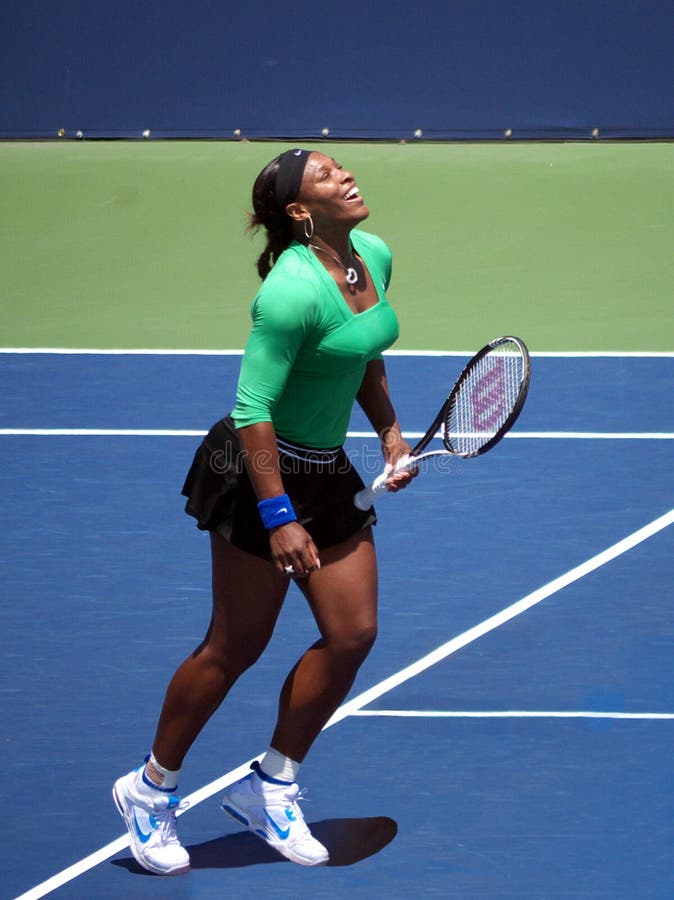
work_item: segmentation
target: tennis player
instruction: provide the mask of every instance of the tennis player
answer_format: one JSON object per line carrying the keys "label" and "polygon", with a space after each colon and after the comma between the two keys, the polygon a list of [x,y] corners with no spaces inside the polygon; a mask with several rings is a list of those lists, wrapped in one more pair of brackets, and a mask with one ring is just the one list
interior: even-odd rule
{"label": "tennis player", "polygon": [[[242,362],[234,411],[211,429],[196,454],[185,483],[186,509],[210,535],[212,554],[213,614],[204,640],[178,668],[168,687],[152,748],[144,766],[118,779],[113,788],[115,802],[128,827],[133,854],[141,866],[157,874],[175,874],[189,869],[189,855],[177,838],[175,815],[181,804],[176,792],[181,765],[194,740],[241,674],[259,658],[271,636],[292,578],[304,594],[321,635],[291,670],[281,690],[276,726],[267,752],[249,775],[226,791],[222,809],[289,859],[306,866],[326,864],[329,852],[310,833],[299,806],[298,771],[315,738],[346,696],[375,639],[377,627],[377,568],[373,539],[374,509],[357,510],[352,497],[364,484],[342,448],[355,399],[381,438],[384,461],[391,464],[411,449],[402,436],[389,394],[382,353],[398,336],[398,320],[386,297],[391,271],[391,253],[380,238],[355,228],[370,215],[352,174],[323,153],[292,148],[272,161],[259,175],[254,185],[252,227],[265,229],[267,242],[257,264],[262,284],[252,306],[253,325]],[[413,474],[405,471],[391,479],[393,492],[407,485]]]}

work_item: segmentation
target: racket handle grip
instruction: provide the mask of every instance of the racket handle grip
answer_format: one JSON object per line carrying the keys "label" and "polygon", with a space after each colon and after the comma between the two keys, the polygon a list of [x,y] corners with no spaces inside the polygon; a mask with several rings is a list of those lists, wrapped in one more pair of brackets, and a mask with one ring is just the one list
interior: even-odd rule
{"label": "racket handle grip", "polygon": [[384,469],[369,487],[363,489],[354,495],[354,505],[359,509],[364,511],[370,508],[378,495],[386,491],[387,483],[392,474],[396,474],[403,471],[408,471],[414,467],[416,460],[409,456],[404,456],[399,459],[394,467],[389,464],[386,465]]}
{"label": "racket handle grip", "polygon": [[373,504],[377,495],[385,491],[385,483],[391,471],[389,466],[372,482],[370,486],[363,489],[354,495],[354,505],[359,509],[363,511],[368,510]]}

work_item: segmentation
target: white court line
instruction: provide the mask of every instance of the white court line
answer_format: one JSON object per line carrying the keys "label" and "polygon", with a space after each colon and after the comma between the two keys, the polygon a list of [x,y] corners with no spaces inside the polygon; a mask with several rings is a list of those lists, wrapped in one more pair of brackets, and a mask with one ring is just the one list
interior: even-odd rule
{"label": "white court line", "polygon": [[372,688],[342,705],[324,727],[327,728],[429,668],[465,646],[521,614],[552,595],[616,558],[670,525],[674,522],[674,508],[667,513],[649,523],[618,542],[491,617],[441,646],[406,668],[384,680]]}
{"label": "white court line", "polygon": [[[530,356],[538,358],[674,358],[674,351],[540,351],[530,350]],[[391,356],[414,357],[471,357],[476,351],[401,350],[384,350],[384,355]]]}
{"label": "white court line", "polygon": [[[505,439],[559,439],[592,440],[602,439],[615,440],[651,440],[674,439],[674,432],[604,432],[554,431],[512,431],[504,435]],[[379,437],[373,432],[361,431],[348,432],[347,437],[352,438],[370,439]],[[408,439],[421,439],[426,432],[414,431],[404,431],[402,436]],[[439,431],[434,437],[441,440],[442,435]]]}
{"label": "white court line", "polygon": [[0,348],[0,354],[28,355],[32,354],[55,355],[92,355],[115,356],[119,355],[138,356],[146,355],[151,356],[243,356],[243,349],[224,349],[220,350],[208,349],[177,349],[127,348],[47,348],[43,347],[37,348],[24,347],[10,348]]}
{"label": "white court line", "polygon": [[355,710],[352,715],[357,716],[415,718],[543,718],[641,720],[674,720],[674,713],[635,713],[596,711],[542,711],[520,710],[490,711],[383,710],[382,710]]}
{"label": "white court line", "polygon": [[505,438],[516,439],[563,439],[586,440],[664,440],[674,438],[674,433],[670,432],[564,432],[560,431],[532,432],[516,431],[505,434]]}
{"label": "white court line", "polygon": [[[132,428],[122,429],[100,428],[0,428],[0,436],[55,436],[78,437],[104,436],[111,437],[201,437],[208,433],[204,430],[174,429],[136,429]],[[536,432],[515,431],[505,435],[506,439],[588,440],[674,440],[674,432],[576,432],[546,431]],[[352,431],[347,433],[347,438],[360,439],[377,439],[375,432],[363,431]],[[424,432],[412,431],[404,431],[403,436],[407,439],[418,439],[424,436]]]}
{"label": "white court line", "polygon": [[[0,349],[0,354],[12,354],[21,355],[32,354],[75,355],[186,356],[243,356],[243,349],[188,349],[118,348],[6,347]],[[674,358],[674,351],[574,351],[531,351],[531,357],[552,358]],[[417,357],[472,357],[478,348],[471,350],[384,350],[384,356]]]}
{"label": "white court line", "polygon": [[[606,564],[674,523],[674,508],[613,545],[460,635],[452,639],[414,663],[343,704],[324,726],[324,731],[351,715],[356,714],[370,703],[474,641],[531,608],[545,599]],[[128,846],[129,837],[121,837],[21,895],[17,900],[37,900],[87,871]],[[226,774],[185,798],[193,806],[208,798],[248,772],[251,760]]]}
{"label": "white court line", "polygon": [[207,431],[203,429],[199,430],[177,429],[136,429],[84,428],[0,428],[0,436],[56,436],[79,437],[101,436],[122,437],[201,437],[206,435]]}

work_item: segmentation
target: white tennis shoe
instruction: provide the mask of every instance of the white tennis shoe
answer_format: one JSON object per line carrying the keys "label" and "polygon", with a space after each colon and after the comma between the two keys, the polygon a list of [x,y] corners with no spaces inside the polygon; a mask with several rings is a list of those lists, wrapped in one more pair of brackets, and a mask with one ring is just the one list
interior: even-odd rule
{"label": "white tennis shoe", "polygon": [[302,796],[297,784],[278,784],[265,781],[255,772],[230,787],[222,799],[222,809],[247,829],[261,838],[283,856],[300,865],[309,866],[325,865],[329,859],[328,850],[313,837],[305,821],[298,802]]}
{"label": "white tennis shoe", "polygon": [[155,874],[174,875],[188,871],[190,864],[189,854],[178,840],[176,826],[176,812],[185,808],[188,804],[175,795],[152,789],[144,784],[138,769],[118,779],[113,786],[113,798],[120,814],[124,820],[130,837],[130,847],[136,861],[145,869]]}

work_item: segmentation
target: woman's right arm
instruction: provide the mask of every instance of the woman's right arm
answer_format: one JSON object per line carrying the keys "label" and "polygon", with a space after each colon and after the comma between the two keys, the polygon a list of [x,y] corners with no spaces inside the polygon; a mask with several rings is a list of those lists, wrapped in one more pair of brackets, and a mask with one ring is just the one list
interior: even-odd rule
{"label": "woman's right arm", "polygon": [[[315,305],[315,291],[313,285],[304,279],[277,279],[271,284],[266,282],[253,305],[253,326],[242,362],[237,393],[237,401],[233,416],[246,458],[246,466],[258,502],[283,495],[285,491],[280,473],[278,447],[271,416],[274,405],[283,391],[290,371],[308,330],[312,328]],[[269,530],[272,559],[280,573],[288,566],[292,566],[296,575],[301,576],[319,567],[318,552],[310,536],[303,527],[295,521]]]}

